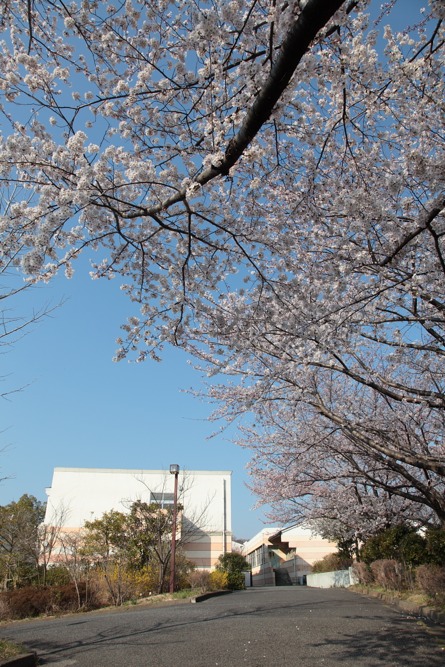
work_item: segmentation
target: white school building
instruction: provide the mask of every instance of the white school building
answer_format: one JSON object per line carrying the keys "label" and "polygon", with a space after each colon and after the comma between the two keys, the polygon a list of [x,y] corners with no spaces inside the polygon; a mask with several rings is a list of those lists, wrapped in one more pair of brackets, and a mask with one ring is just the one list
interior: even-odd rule
{"label": "white school building", "polygon": [[[104,513],[113,510],[127,513],[134,501],[157,502],[162,508],[174,503],[174,475],[164,470],[143,470],[71,468],[54,468],[52,484],[46,491],[48,498],[44,523],[48,525],[60,525],[63,532],[77,531],[82,528],[86,521],[100,519]],[[178,501],[182,506],[181,520],[184,542],[183,547],[186,557],[193,561],[198,568],[212,569],[221,555],[232,550],[231,507],[231,471],[180,471],[178,477]]]}

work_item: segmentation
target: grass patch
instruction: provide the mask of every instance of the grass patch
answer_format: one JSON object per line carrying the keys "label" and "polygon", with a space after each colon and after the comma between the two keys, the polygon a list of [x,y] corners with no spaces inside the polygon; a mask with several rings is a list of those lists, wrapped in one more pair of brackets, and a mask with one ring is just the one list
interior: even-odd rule
{"label": "grass patch", "polygon": [[183,589],[172,594],[170,593],[157,594],[146,597],[134,599],[126,602],[124,606],[139,605],[147,605],[145,604],[154,605],[161,604],[164,602],[170,602],[174,600],[181,600],[190,598],[202,593],[202,589],[197,588],[191,589]]}
{"label": "grass patch", "polygon": [[194,589],[184,589],[177,592],[173,593],[173,599],[184,599],[193,597],[197,595],[201,592],[201,589],[196,588]]}
{"label": "grass patch", "polygon": [[9,641],[4,640],[0,640],[0,660],[4,660],[9,659],[28,652],[26,648],[22,646]]}
{"label": "grass patch", "polygon": [[386,589],[377,585],[372,585],[356,584],[350,587],[351,589],[364,594],[382,594],[396,599],[408,601],[419,606],[428,606],[436,610],[436,611],[445,612],[445,606],[438,601],[433,599],[421,591],[413,590],[395,591],[390,589]]}

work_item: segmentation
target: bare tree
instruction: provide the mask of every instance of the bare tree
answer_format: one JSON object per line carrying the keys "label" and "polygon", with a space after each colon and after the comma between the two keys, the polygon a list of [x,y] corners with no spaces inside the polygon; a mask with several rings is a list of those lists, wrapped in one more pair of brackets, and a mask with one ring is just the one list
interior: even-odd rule
{"label": "bare tree", "polygon": [[[167,577],[171,563],[172,553],[172,532],[174,508],[172,494],[167,492],[167,475],[161,486],[152,490],[142,478],[138,479],[150,493],[150,499],[148,503],[141,500],[132,503],[130,510],[133,528],[141,540],[138,540],[137,556],[148,562],[154,555],[159,567],[159,592],[163,592],[168,583]],[[193,491],[193,476],[186,471],[182,471],[178,488],[177,503],[177,528],[175,538],[175,549],[183,549],[202,538],[205,530],[209,530],[208,521],[208,509],[214,496],[205,498],[201,505],[191,510],[187,498]]]}
{"label": "bare tree", "polygon": [[51,524],[46,524],[43,522],[38,526],[37,535],[36,552],[35,556],[37,565],[43,570],[42,581],[45,586],[48,570],[48,566],[52,563],[54,552],[60,550],[62,533],[62,528],[66,521],[68,511],[66,507],[61,506],[52,511],[52,515]]}
{"label": "bare tree", "polygon": [[[75,587],[77,596],[78,608],[81,609],[83,604],[88,605],[89,597],[90,593],[89,588],[89,575],[91,567],[91,562],[87,554],[85,534],[83,531],[60,532],[59,539],[59,547],[58,561],[66,568]],[[82,599],[82,584],[85,586],[84,599]]]}

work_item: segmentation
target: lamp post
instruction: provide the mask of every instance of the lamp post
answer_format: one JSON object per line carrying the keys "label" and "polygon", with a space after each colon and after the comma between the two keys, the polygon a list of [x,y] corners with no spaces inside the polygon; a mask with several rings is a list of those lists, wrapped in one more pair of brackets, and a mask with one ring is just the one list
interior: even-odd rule
{"label": "lamp post", "polygon": [[177,512],[178,481],[178,477],[180,468],[178,464],[170,464],[170,474],[173,474],[175,476],[174,487],[174,503],[173,510],[172,533],[171,556],[171,561],[170,582],[169,589],[170,593],[174,593],[175,583],[175,568],[176,534]]}

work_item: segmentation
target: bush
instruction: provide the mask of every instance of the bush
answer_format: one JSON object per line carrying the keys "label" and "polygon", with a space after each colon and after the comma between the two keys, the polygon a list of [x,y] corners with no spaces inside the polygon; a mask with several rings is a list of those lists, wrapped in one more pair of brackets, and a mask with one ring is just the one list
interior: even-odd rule
{"label": "bush", "polygon": [[427,558],[428,558],[426,550],[426,542],[425,538],[415,531],[406,534],[402,539],[400,545],[400,559],[407,567],[412,568],[426,562]]}
{"label": "bush", "polygon": [[445,604],[445,567],[434,564],[425,564],[420,566],[416,570],[416,583],[419,588],[431,598],[441,604]]}
{"label": "bush", "polygon": [[355,576],[360,584],[368,585],[374,583],[374,578],[370,566],[362,561],[358,562],[354,562],[352,566],[353,572]]}
{"label": "bush", "polygon": [[210,590],[210,572],[206,570],[194,570],[189,573],[188,577],[188,581],[190,588],[195,589],[193,588],[199,589],[203,592]]}
{"label": "bush", "polygon": [[2,594],[2,598],[7,602],[9,618],[16,619],[22,619],[46,614],[50,612],[51,608],[51,587],[24,587],[19,589],[14,589]]}
{"label": "bush", "polygon": [[67,568],[63,565],[56,565],[49,567],[46,573],[46,584],[49,586],[58,586],[67,584],[71,583],[71,577],[69,572]]}
{"label": "bush", "polygon": [[435,564],[441,566],[445,566],[445,530],[438,528],[430,528],[425,532],[426,551],[428,563]]}
{"label": "bush", "polygon": [[410,567],[416,566],[427,561],[428,559],[426,551],[426,541],[423,537],[410,527],[403,525],[399,525],[388,529],[377,534],[367,540],[360,551],[360,556],[362,560],[369,564],[378,560],[397,560]]}
{"label": "bush", "polygon": [[158,591],[159,585],[159,566],[155,563],[148,563],[142,568],[134,570],[128,569],[122,577],[125,581],[126,593],[126,598],[131,599],[131,598],[135,599],[149,596]]}
{"label": "bush", "polygon": [[229,572],[227,575],[227,588],[230,590],[245,590],[245,576],[243,572],[238,572]]}
{"label": "bush", "polygon": [[[119,606],[129,601],[133,601],[160,592],[160,564],[154,560],[139,568],[128,567],[124,564],[116,563],[110,563],[106,566],[98,567],[90,572],[91,585],[96,592],[97,596],[102,602],[102,606],[111,605]],[[190,575],[193,564],[180,554],[176,562],[175,591],[191,587]],[[168,590],[169,576],[168,568],[164,574],[163,587],[164,591]]]}
{"label": "bush", "polygon": [[397,561],[392,559],[381,559],[373,562],[370,566],[375,583],[386,589],[395,590],[399,591],[406,587],[406,574],[403,565]]}
{"label": "bush", "polygon": [[219,556],[218,561],[216,565],[216,569],[222,571],[230,573],[233,572],[238,572],[247,571],[251,569],[250,565],[246,559],[240,554],[236,552],[229,552]]}
{"label": "bush", "polygon": [[56,587],[51,587],[51,613],[64,612],[70,612],[79,611],[80,609],[87,610],[95,609],[101,606],[94,593],[88,586],[86,582],[79,582],[77,590],[75,585],[71,583]]}
{"label": "bush", "polygon": [[[16,619],[20,619],[64,612],[73,612],[79,610],[79,601],[77,591],[73,583],[61,586],[27,587],[11,590],[1,594],[0,598],[2,613],[2,618]],[[91,597],[87,606],[86,601],[86,586],[83,582],[79,587],[80,599],[80,605],[85,608],[92,608],[97,607]]]}
{"label": "bush", "polygon": [[337,553],[333,553],[325,556],[320,560],[313,563],[312,568],[312,572],[314,573],[331,572],[339,570],[344,570],[349,568],[352,563],[352,559],[345,556]]}
{"label": "bush", "polygon": [[217,565],[215,570],[227,574],[226,586],[222,588],[228,588],[231,590],[243,590],[245,587],[245,576],[243,572],[251,569],[247,560],[240,554],[236,552],[231,552],[219,556]]}
{"label": "bush", "polygon": [[209,590],[223,590],[228,588],[228,573],[220,570],[214,570],[209,574],[209,578],[208,582],[209,586]]}
{"label": "bush", "polygon": [[158,584],[158,569],[149,565],[140,570],[127,569],[119,564],[110,563],[107,567],[99,567],[90,573],[90,585],[100,603],[101,607],[111,605],[119,606],[131,600],[149,595],[152,591],[157,590]]}
{"label": "bush", "polygon": [[194,563],[186,558],[183,553],[177,551],[176,555],[175,574],[175,589],[180,590],[190,588],[190,574],[194,569]]}

